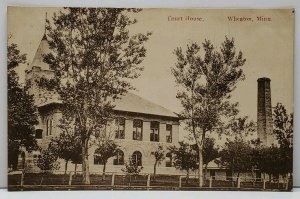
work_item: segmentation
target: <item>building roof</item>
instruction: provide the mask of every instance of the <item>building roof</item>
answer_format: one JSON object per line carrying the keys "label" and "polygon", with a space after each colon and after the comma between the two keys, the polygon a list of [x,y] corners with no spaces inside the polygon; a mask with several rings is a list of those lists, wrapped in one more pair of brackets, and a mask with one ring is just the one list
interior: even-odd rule
{"label": "building roof", "polygon": [[208,163],[207,168],[210,169],[226,169],[226,167],[223,167],[223,166],[219,164],[220,160],[220,158],[217,158],[213,160]]}
{"label": "building roof", "polygon": [[43,61],[43,55],[50,53],[50,50],[46,35],[44,35],[39,45],[32,62],[31,65],[31,69],[34,66],[42,67],[40,68],[44,70],[49,70],[49,65]]}
{"label": "building roof", "polygon": [[[114,110],[119,111],[121,111],[133,113],[139,113],[153,115],[162,116],[167,117],[178,118],[178,115],[170,110],[152,102],[132,93],[129,92],[123,96],[119,99],[116,100],[114,104],[116,105],[114,109]],[[62,104],[62,100],[55,99],[51,98],[46,101],[38,105],[39,108],[48,107],[46,106],[57,104]]]}
{"label": "building roof", "polygon": [[116,106],[114,110],[123,111],[132,112],[148,114],[164,116],[173,117],[177,117],[179,116],[170,110],[152,102],[132,93],[128,92],[126,95],[122,96],[122,98],[115,101]]}

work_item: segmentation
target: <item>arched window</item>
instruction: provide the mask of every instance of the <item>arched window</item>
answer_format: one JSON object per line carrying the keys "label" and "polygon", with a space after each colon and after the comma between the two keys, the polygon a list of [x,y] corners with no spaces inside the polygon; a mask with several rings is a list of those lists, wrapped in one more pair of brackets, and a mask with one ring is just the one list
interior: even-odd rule
{"label": "arched window", "polygon": [[116,155],[114,161],[113,159],[113,164],[116,165],[123,165],[124,163],[124,154],[122,150],[119,150]]}
{"label": "arched window", "polygon": [[132,155],[132,163],[138,166],[142,166],[142,156],[141,152],[137,151],[135,151]]}
{"label": "arched window", "polygon": [[172,167],[172,154],[171,153],[167,153],[166,156],[166,160],[165,158],[166,162],[166,167]]}

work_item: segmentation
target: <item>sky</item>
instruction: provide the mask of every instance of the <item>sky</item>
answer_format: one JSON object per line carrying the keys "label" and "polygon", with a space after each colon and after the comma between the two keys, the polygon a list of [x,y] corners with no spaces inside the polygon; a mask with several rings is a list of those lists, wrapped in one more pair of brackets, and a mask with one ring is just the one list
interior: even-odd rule
{"label": "sky", "polygon": [[[236,89],[232,93],[232,102],[239,102],[240,115],[248,115],[251,120],[256,121],[257,109],[257,79],[261,77],[269,77],[271,81],[272,105],[274,107],[278,101],[282,103],[287,107],[288,112],[293,112],[293,59],[294,20],[294,15],[290,9],[282,10],[266,10],[210,9],[145,9],[134,16],[139,22],[128,29],[133,33],[140,32],[145,33],[148,31],[153,32],[145,46],[147,50],[147,55],[145,59],[142,63],[144,70],[139,78],[131,82],[137,89],[134,93],[171,110],[178,113],[182,110],[179,102],[176,98],[177,89],[174,78],[171,73],[171,68],[175,66],[176,58],[173,52],[177,47],[181,47],[185,48],[188,43],[195,42],[201,43],[206,39],[211,40],[214,45],[218,48],[225,38],[225,36],[234,37],[237,51],[241,50],[247,61],[243,67],[246,79],[238,83]],[[8,33],[13,35],[11,40],[19,45],[21,52],[26,53],[28,61],[30,64],[44,32],[45,20],[45,13],[48,12],[48,18],[51,18],[52,14],[58,10],[58,8],[17,8],[16,7],[8,9]],[[228,17],[234,16],[240,18],[250,18],[253,20],[247,21],[229,21]],[[22,80],[26,66],[22,66],[17,68]],[[258,21],[257,17],[270,18],[272,21]],[[198,21],[185,20],[186,17],[202,19]]]}

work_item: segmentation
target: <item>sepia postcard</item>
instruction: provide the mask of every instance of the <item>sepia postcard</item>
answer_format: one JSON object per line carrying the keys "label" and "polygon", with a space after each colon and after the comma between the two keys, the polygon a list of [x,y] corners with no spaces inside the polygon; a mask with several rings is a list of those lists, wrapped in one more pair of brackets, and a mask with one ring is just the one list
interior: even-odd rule
{"label": "sepia postcard", "polygon": [[180,190],[291,191],[293,186],[293,85],[294,51],[294,9],[207,9],[111,8],[7,7],[7,20],[8,134],[8,191],[58,190]]}

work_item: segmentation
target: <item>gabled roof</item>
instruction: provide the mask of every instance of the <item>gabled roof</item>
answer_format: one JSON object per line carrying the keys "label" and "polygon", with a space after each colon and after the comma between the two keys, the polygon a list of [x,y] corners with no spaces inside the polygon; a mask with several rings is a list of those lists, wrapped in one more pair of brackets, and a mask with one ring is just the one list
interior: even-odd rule
{"label": "gabled roof", "polygon": [[163,116],[174,117],[178,118],[178,116],[173,112],[159,105],[152,102],[132,93],[129,92],[123,96],[122,97],[122,98],[115,101],[115,106],[116,104],[115,110],[139,113],[140,113]]}
{"label": "gabled roof", "polygon": [[34,66],[41,67],[41,69],[45,70],[49,70],[49,65],[43,61],[43,55],[50,53],[50,50],[46,35],[44,35],[42,39],[36,52],[31,65],[31,69]]}
{"label": "gabled roof", "polygon": [[226,167],[225,167],[220,164],[219,165],[220,159],[221,158],[217,158],[213,160],[208,163],[207,168],[210,169],[226,169]]}
{"label": "gabled roof", "polygon": [[[121,111],[133,113],[139,113],[167,117],[178,118],[178,115],[170,110],[152,102],[132,93],[128,92],[128,93],[121,97],[120,99],[116,100],[114,104],[116,105],[114,109],[114,110],[119,111]],[[40,108],[55,104],[62,104],[62,101],[57,99],[50,99],[45,102],[38,105],[39,109]]]}

